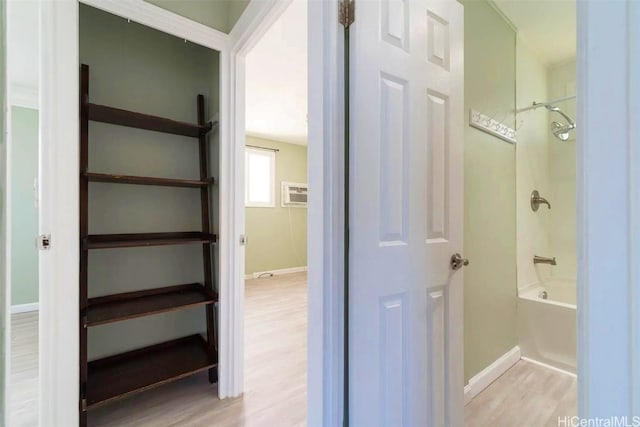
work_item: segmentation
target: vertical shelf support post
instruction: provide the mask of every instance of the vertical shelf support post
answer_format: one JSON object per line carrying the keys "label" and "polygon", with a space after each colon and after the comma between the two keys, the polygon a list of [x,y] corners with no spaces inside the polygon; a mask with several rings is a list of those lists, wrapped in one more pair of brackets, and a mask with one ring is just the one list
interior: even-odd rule
{"label": "vertical shelf support post", "polygon": [[79,102],[80,114],[80,157],[79,161],[80,177],[80,248],[79,309],[80,365],[80,393],[79,410],[81,427],[87,427],[87,411],[86,402],[88,371],[87,352],[87,333],[86,320],[88,304],[88,251],[86,241],[88,234],[88,181],[85,174],[88,170],[88,124],[89,66],[82,64],[80,75],[80,98]]}
{"label": "vertical shelf support post", "polygon": [[[204,285],[211,294],[215,292],[213,279],[212,250],[210,242],[202,244],[203,252]],[[212,353],[217,353],[215,311],[215,304],[210,304],[205,307],[206,312],[207,330],[207,343],[209,348]],[[208,150],[207,135],[205,131],[201,131],[199,137],[199,148],[200,180],[204,181],[208,179]],[[211,233],[210,220],[210,216],[209,187],[204,185],[201,189],[201,201],[202,231],[205,233]],[[198,95],[197,100],[197,115],[198,125],[203,126],[206,124],[204,99],[203,95]],[[217,382],[217,367],[209,368],[209,380],[211,384]]]}

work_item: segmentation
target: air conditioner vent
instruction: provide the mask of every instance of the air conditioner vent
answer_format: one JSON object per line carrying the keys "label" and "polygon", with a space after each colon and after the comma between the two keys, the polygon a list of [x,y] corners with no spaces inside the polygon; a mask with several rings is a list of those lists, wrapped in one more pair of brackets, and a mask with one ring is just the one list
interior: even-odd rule
{"label": "air conditioner vent", "polygon": [[303,183],[282,182],[281,203],[282,207],[307,207],[307,201],[308,185]]}

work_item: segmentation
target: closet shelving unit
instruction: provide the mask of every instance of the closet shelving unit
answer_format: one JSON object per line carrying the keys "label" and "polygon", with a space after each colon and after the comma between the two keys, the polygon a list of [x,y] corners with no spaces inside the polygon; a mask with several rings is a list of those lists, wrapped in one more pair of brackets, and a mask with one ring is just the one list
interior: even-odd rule
{"label": "closet shelving unit", "polygon": [[[86,425],[88,409],[203,371],[208,370],[210,383],[217,382],[217,344],[215,327],[214,304],[219,300],[214,288],[211,244],[216,242],[216,236],[210,232],[209,199],[209,186],[215,181],[208,175],[207,156],[207,135],[217,123],[205,122],[204,97],[197,95],[197,125],[95,104],[89,103],[89,65],[82,65],[80,87],[80,240],[81,245],[80,280],[80,425]],[[89,182],[195,188],[201,192],[202,231],[181,232],[92,235],[88,233],[88,195]],[[88,171],[89,121],[94,121],[196,138],[199,144],[199,180],[179,179],[95,173]],[[88,298],[88,251],[98,249],[144,247],[188,244],[202,244],[203,254],[204,284],[194,283]],[[190,308],[203,305],[206,312],[206,339],[198,334],[88,362],[87,342],[88,328],[135,318]]]}

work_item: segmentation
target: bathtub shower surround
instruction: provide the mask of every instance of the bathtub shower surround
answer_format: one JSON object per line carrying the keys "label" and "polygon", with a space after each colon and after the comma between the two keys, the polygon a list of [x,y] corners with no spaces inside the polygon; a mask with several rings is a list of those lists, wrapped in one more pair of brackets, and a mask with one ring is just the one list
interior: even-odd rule
{"label": "bathtub shower surround", "polygon": [[576,286],[575,281],[558,279],[548,281],[542,284],[529,286],[521,290],[518,299],[518,328],[519,340],[522,356],[571,373],[576,373]]}
{"label": "bathtub shower surround", "polygon": [[549,66],[540,61],[525,45],[519,43],[517,48],[516,103],[520,108],[517,113],[518,143],[516,147],[518,265],[517,296],[518,339],[523,357],[572,373],[576,372],[576,170],[576,127],[580,125],[574,121],[576,108],[575,92],[576,62],[572,60]]}

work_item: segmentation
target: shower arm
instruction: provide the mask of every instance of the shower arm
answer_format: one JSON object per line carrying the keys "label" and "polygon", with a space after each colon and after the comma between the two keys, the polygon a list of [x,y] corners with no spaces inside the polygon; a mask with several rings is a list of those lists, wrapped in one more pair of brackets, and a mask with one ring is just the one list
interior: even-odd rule
{"label": "shower arm", "polygon": [[546,106],[546,108],[550,111],[556,112],[557,113],[564,117],[565,119],[568,123],[567,128],[572,129],[576,128],[575,127],[575,122],[567,115],[557,107],[551,106]]}
{"label": "shower arm", "polygon": [[516,113],[521,113],[530,110],[534,110],[538,108],[543,107],[553,106],[558,103],[562,102],[576,99],[576,95],[573,95],[545,102],[538,102],[534,101],[531,105],[520,109],[516,109]]}

